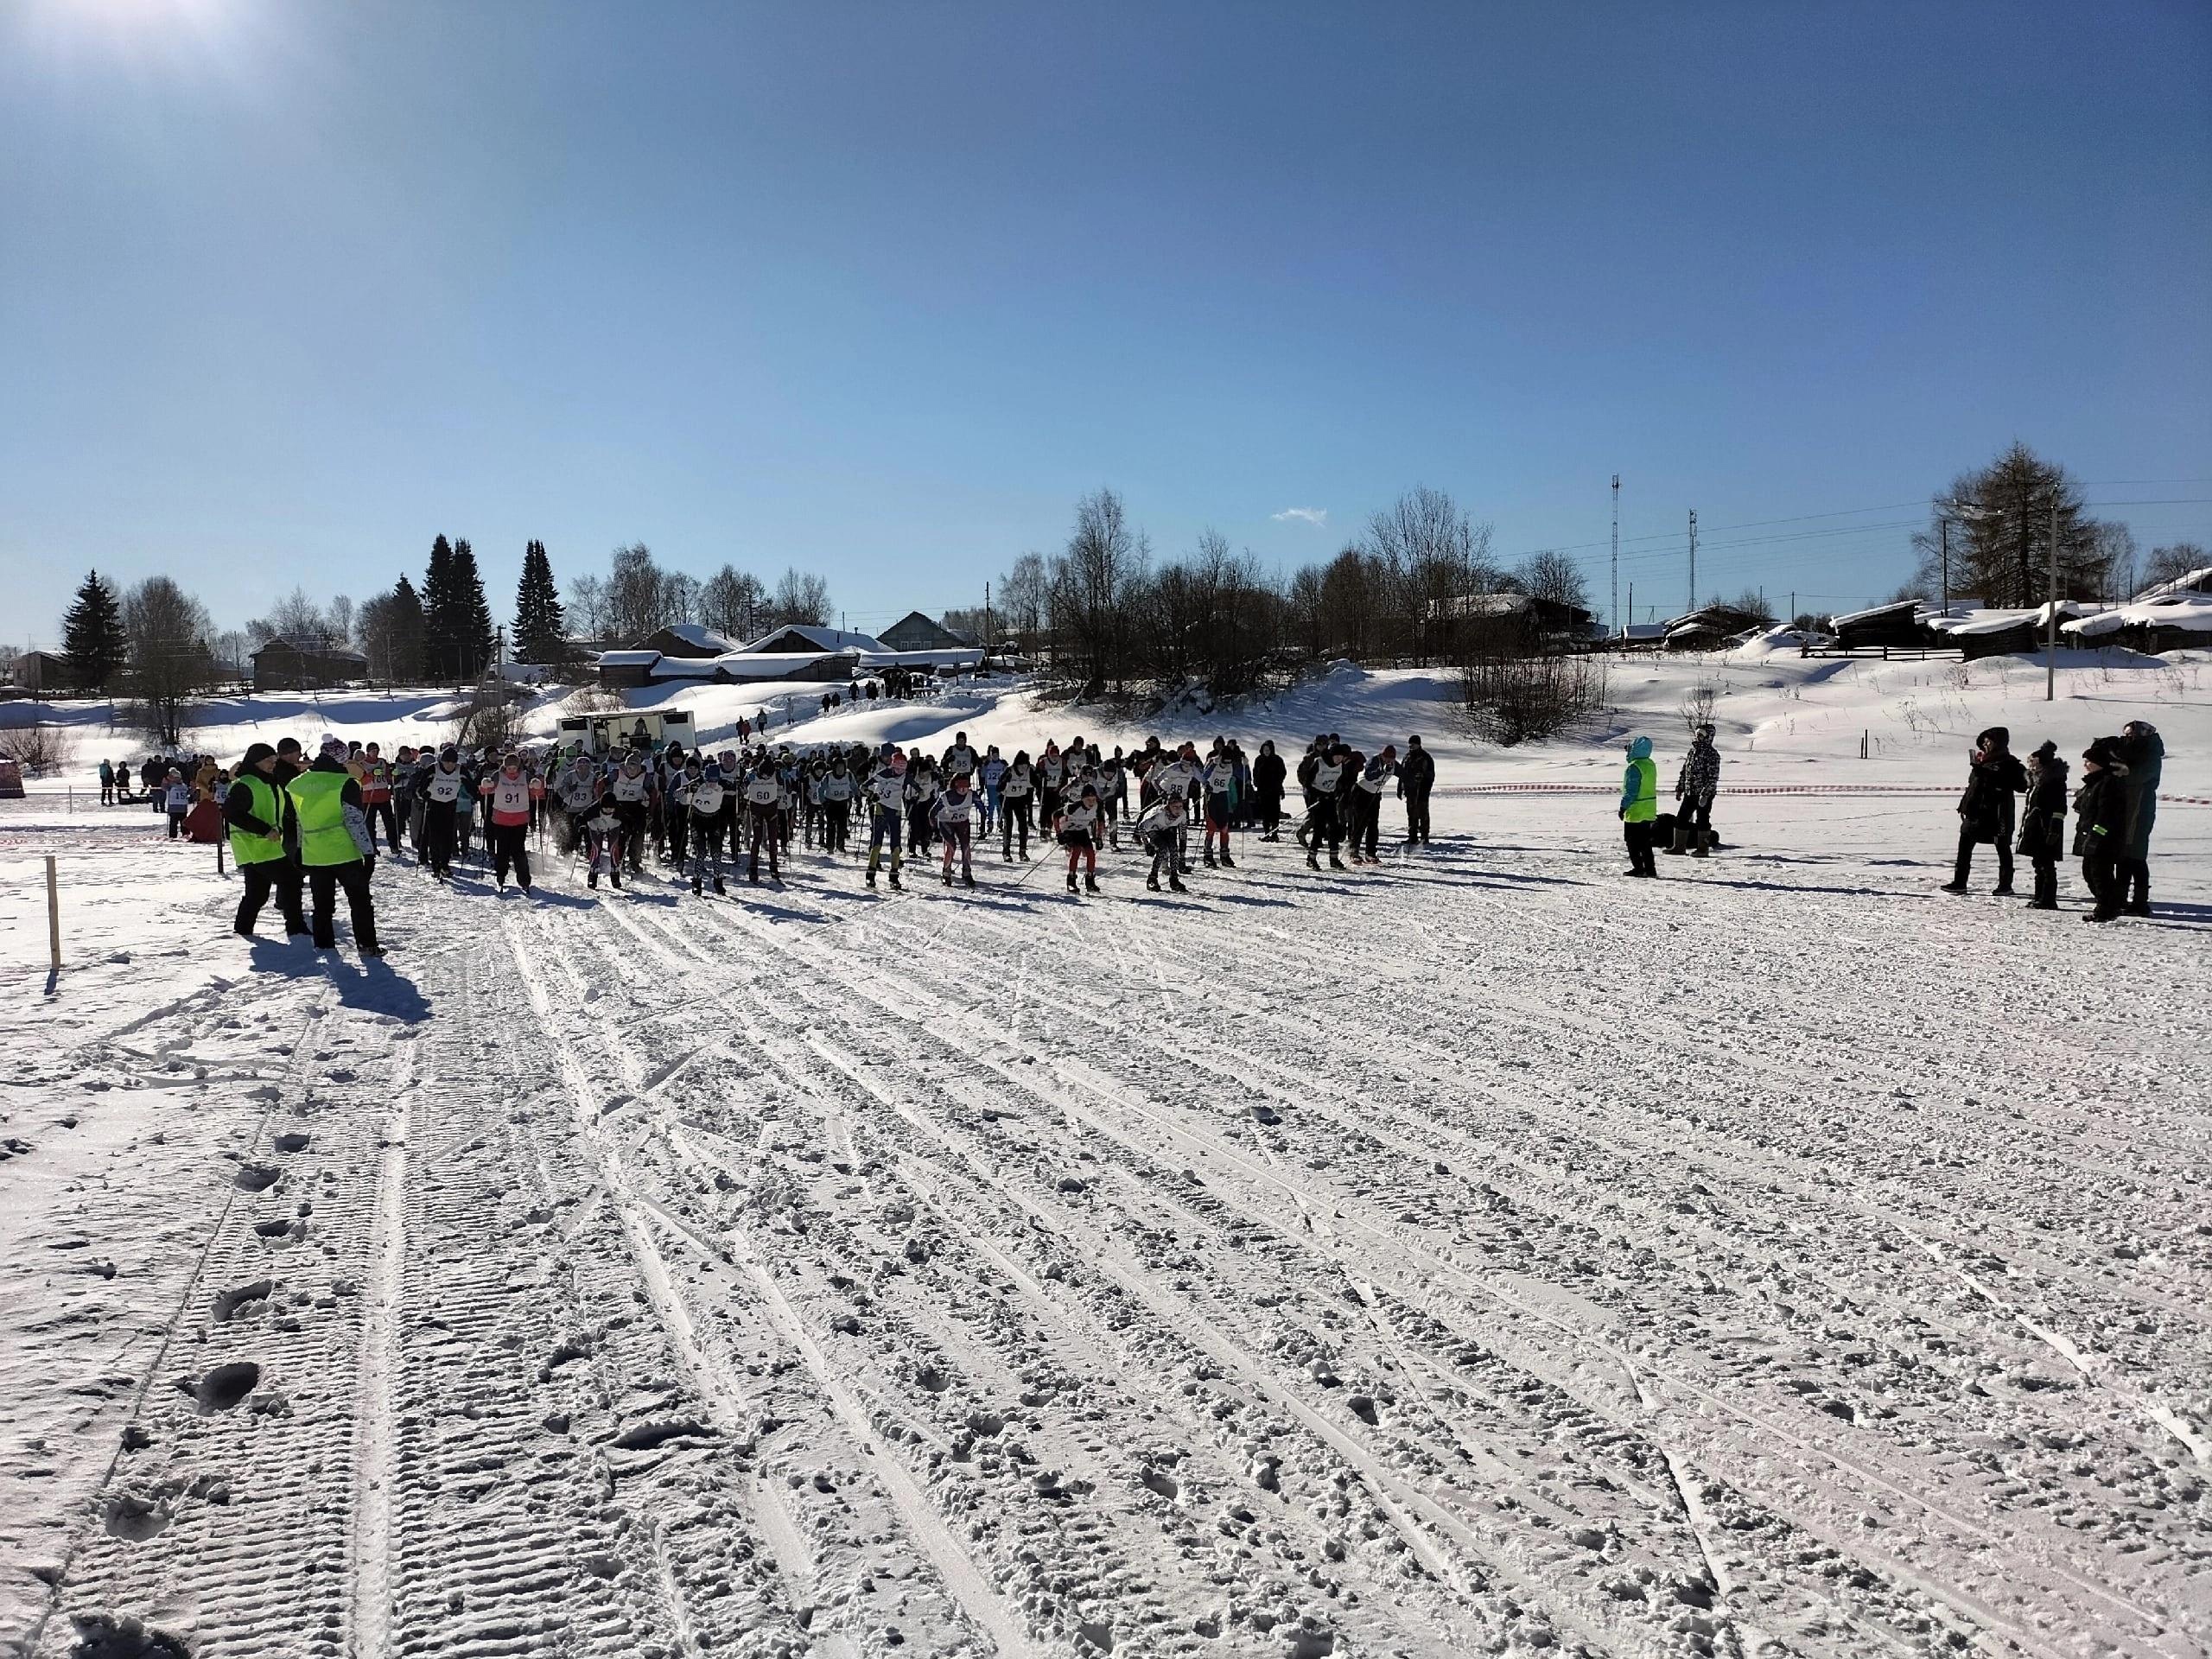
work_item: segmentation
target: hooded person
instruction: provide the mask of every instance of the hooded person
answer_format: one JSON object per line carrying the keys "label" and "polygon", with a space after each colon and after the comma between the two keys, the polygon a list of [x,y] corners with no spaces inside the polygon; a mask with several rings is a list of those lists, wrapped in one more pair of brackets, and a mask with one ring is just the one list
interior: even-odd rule
{"label": "hooded person", "polygon": [[2031,783],[2021,812],[2017,851],[2031,860],[2033,870],[2033,892],[2028,908],[2056,910],[2056,865],[2065,854],[2064,822],[2068,808],[2068,767],[2057,754],[2056,743],[2046,740],[2034,753],[2028,764]]}
{"label": "hooded person", "polygon": [[827,768],[817,783],[817,792],[823,817],[823,843],[825,851],[841,855],[849,852],[849,814],[857,787],[842,750],[832,754]]}
{"label": "hooded person", "polygon": [[2150,916],[2148,858],[2165,750],[2159,733],[2147,721],[2132,720],[2124,727],[2115,747],[2117,758],[2126,769],[2124,790],[2126,799],[2127,827],[2124,847],[2116,863],[2116,874],[2125,889],[2121,904],[2124,914]]}
{"label": "hooded person", "polygon": [[1952,893],[1967,892],[1974,849],[1978,844],[1994,843],[1999,868],[1998,896],[2012,894],[2012,838],[2016,811],[2013,795],[2025,792],[2028,785],[2024,768],[2009,749],[2009,730],[1994,726],[1981,732],[1969,757],[1969,778],[1956,808],[1961,823],[1954,877],[1941,890]]}
{"label": "hooded person", "polygon": [[2083,880],[2096,900],[2094,911],[2084,919],[2102,924],[2120,916],[2126,893],[2117,869],[2128,833],[2126,780],[2128,770],[2120,760],[2119,744],[2112,737],[2100,737],[2083,753],[2083,780],[2073,801],[2076,817],[2073,849],[2082,860]]}
{"label": "hooded person", "polygon": [[1711,815],[1722,763],[1714,743],[1715,728],[1708,722],[1697,726],[1693,741],[1679,768],[1674,795],[1678,804],[1675,818],[1675,832],[1667,851],[1675,855],[1688,851],[1700,859],[1707,856],[1712,841]]}
{"label": "hooded person", "polygon": [[289,798],[271,780],[276,759],[273,747],[258,742],[251,746],[225,800],[223,810],[232,855],[242,879],[243,893],[233,918],[234,932],[252,938],[261,909],[273,893],[289,935],[305,935],[310,931],[302,912],[302,872],[288,855],[283,830]]}
{"label": "hooded person", "polygon": [[284,785],[298,829],[300,861],[304,868],[312,899],[312,931],[317,949],[335,949],[334,912],[336,892],[342,887],[347,899],[354,941],[364,957],[383,956],[377,936],[370,884],[376,855],[359,785],[348,771],[346,745],[334,735],[325,737],[315,766]]}
{"label": "hooded person", "polygon": [[1626,762],[1618,815],[1624,827],[1624,839],[1631,860],[1630,868],[1625,874],[1632,877],[1655,878],[1654,835],[1657,810],[1656,770],[1649,737],[1638,735],[1626,747]]}
{"label": "hooded person", "polygon": [[1263,740],[1251,767],[1251,779],[1263,841],[1277,842],[1287,770],[1272,740]]}
{"label": "hooded person", "polygon": [[1375,863],[1378,859],[1380,813],[1382,793],[1398,771],[1399,764],[1395,744],[1386,744],[1380,754],[1367,761],[1361,770],[1352,794],[1352,861]]}

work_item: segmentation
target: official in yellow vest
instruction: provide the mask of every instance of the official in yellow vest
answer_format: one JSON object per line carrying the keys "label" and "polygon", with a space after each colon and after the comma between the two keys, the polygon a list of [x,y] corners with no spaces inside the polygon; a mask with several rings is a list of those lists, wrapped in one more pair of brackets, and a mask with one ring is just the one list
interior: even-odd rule
{"label": "official in yellow vest", "polygon": [[1629,745],[1618,816],[1624,825],[1624,840],[1631,860],[1631,867],[1625,874],[1632,877],[1655,877],[1656,874],[1654,849],[1655,823],[1657,814],[1656,767],[1652,757],[1652,743],[1647,736],[1637,736]]}
{"label": "official in yellow vest", "polygon": [[375,855],[359,785],[348,771],[346,744],[332,735],[325,739],[315,765],[285,785],[298,831],[299,861],[304,868],[313,903],[313,932],[316,949],[335,948],[333,912],[336,890],[342,887],[346,893],[356,946],[365,957],[383,956],[377,939],[370,884]]}
{"label": "official in yellow vest", "polygon": [[265,743],[251,745],[225,799],[223,810],[232,856],[240,874],[244,891],[234,918],[234,931],[242,937],[253,938],[259,912],[273,892],[289,935],[302,935],[310,931],[302,910],[301,872],[288,854],[284,834],[289,798],[273,777],[277,763],[276,752]]}

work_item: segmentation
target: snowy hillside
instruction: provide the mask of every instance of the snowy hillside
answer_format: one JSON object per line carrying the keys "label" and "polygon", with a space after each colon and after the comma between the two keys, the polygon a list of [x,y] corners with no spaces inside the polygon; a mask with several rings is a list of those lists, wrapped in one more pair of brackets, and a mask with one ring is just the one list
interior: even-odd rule
{"label": "snowy hillside", "polygon": [[[2048,706],[2033,664],[1813,661],[1759,654],[1618,666],[1614,717],[1578,741],[1501,752],[1459,735],[1447,674],[1343,670],[1267,703],[1160,717],[1162,736],[1425,738],[1441,767],[1435,844],[1339,874],[1251,836],[1182,898],[1147,896],[1132,853],[1104,854],[1097,899],[987,847],[972,896],[910,867],[904,894],[864,889],[855,861],[801,849],[785,883],[697,900],[659,871],[616,895],[552,860],[534,901],[385,860],[375,878],[387,963],[235,938],[210,849],[163,842],[151,814],[38,793],[0,806],[0,1650],[35,1654],[1097,1655],[2196,1655],[2212,1645],[2212,1231],[2203,1198],[2212,1096],[2202,1009],[2212,896],[2212,664],[2083,655]],[[2085,928],[2071,868],[2056,916],[1987,896],[1940,895],[1971,737],[1992,722],[2071,753],[2133,716],[2158,722],[2169,747],[2151,920]],[[1626,732],[1653,734],[1670,785],[1688,697],[1710,684],[1726,769],[1723,855],[1625,882],[1610,798]],[[1015,745],[1146,735],[1018,689],[817,715],[791,737]],[[207,746],[327,729],[396,743],[437,723],[433,699],[238,704]],[[43,854],[61,877],[66,966],[47,990]],[[709,732],[759,701],[691,693]]]}

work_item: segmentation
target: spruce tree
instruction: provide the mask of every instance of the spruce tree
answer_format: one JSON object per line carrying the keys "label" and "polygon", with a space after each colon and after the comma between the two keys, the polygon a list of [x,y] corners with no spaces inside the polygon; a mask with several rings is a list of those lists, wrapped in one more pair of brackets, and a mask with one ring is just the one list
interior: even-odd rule
{"label": "spruce tree", "polygon": [[527,544],[517,595],[515,616],[515,656],[518,662],[536,664],[558,664],[566,654],[565,620],[543,543],[533,539]]}
{"label": "spruce tree", "polygon": [[423,613],[422,666],[425,677],[436,683],[459,678],[461,667],[456,649],[454,594],[454,551],[446,537],[441,533],[435,540],[420,600]]}
{"label": "spruce tree", "polygon": [[67,658],[69,680],[80,692],[103,690],[124,664],[126,644],[120,598],[114,588],[94,571],[89,573],[65,617],[63,648]]}
{"label": "spruce tree", "polygon": [[494,647],[493,626],[482,582],[469,542],[464,538],[456,541],[452,547],[452,622],[454,648],[464,678],[479,677],[492,659]]}
{"label": "spruce tree", "polygon": [[425,608],[412,582],[404,573],[391,594],[393,632],[391,672],[396,682],[419,683],[425,676]]}

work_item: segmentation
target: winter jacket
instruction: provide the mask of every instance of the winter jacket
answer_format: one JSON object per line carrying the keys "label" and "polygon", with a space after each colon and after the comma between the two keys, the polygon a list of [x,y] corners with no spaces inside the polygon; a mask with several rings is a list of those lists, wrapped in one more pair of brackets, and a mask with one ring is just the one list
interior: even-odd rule
{"label": "winter jacket", "polygon": [[1701,735],[1694,739],[1680,767],[1675,791],[1675,799],[1709,804],[1716,791],[1722,760],[1711,740]]}
{"label": "winter jacket", "polygon": [[2086,772],[2074,802],[2076,820],[2073,847],[2077,856],[2121,856],[2127,836],[2126,768],[2115,766]]}
{"label": "winter jacket", "polygon": [[2063,760],[2054,756],[2038,762],[2032,771],[2031,786],[2022,810],[2016,851],[2033,860],[2054,861],[2065,855],[2064,822],[2068,808],[2068,766]]}
{"label": "winter jacket", "polygon": [[1625,822],[1649,823],[1655,820],[1656,814],[1656,767],[1651,758],[1651,743],[1648,737],[1640,736],[1630,741],[1618,816]]}
{"label": "winter jacket", "polygon": [[1978,750],[1971,762],[1969,779],[1957,810],[1970,839],[1976,842],[1995,842],[2009,836],[2013,826],[2015,809],[2012,796],[2027,789],[2027,777],[2020,762],[2007,748]]}
{"label": "winter jacket", "polygon": [[1258,755],[1252,765],[1252,781],[1255,793],[1261,799],[1279,801],[1283,794],[1287,772],[1286,764],[1279,753],[1270,751]]}
{"label": "winter jacket", "polygon": [[2141,737],[2122,735],[2119,742],[2120,756],[2126,767],[2124,789],[2127,802],[2127,826],[2124,856],[2133,860],[2147,860],[2164,753],[2162,738],[2154,729],[2146,729]]}
{"label": "winter jacket", "polygon": [[1433,786],[1435,777],[1435,764],[1433,755],[1427,748],[1415,744],[1409,746],[1399,767],[1400,781],[1399,792],[1401,796],[1424,797]]}

